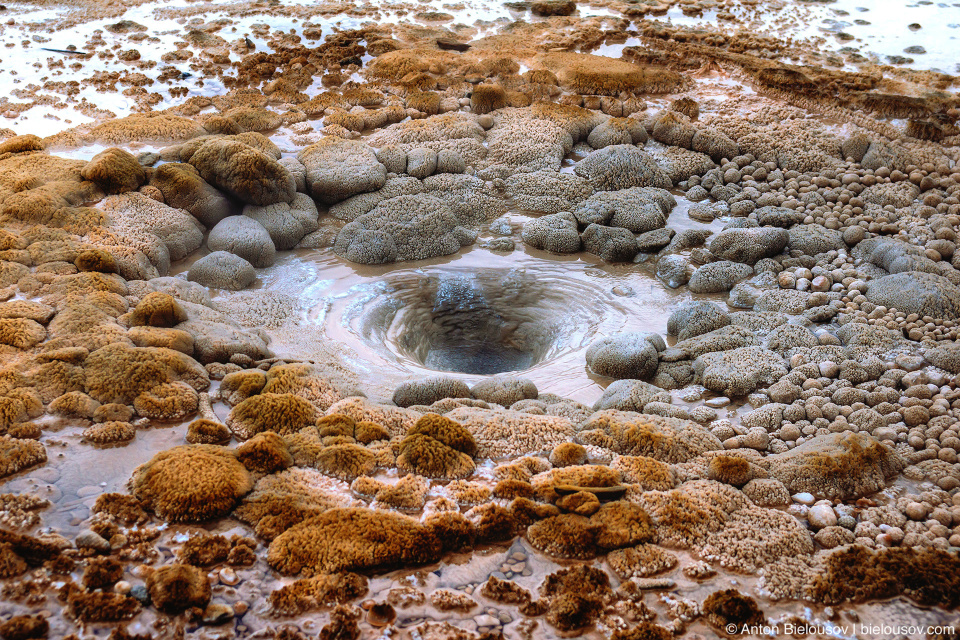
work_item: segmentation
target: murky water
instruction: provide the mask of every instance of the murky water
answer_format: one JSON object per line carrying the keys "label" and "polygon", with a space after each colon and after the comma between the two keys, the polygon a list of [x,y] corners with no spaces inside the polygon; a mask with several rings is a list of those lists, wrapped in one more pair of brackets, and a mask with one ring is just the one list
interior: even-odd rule
{"label": "murky water", "polygon": [[[491,373],[510,372],[531,378],[541,390],[592,404],[609,381],[590,374],[584,363],[584,351],[594,339],[623,331],[650,331],[664,334],[670,310],[691,294],[684,289],[673,291],[657,280],[649,263],[608,264],[592,254],[555,255],[523,245],[518,232],[531,215],[514,212],[506,214],[516,249],[508,253],[492,251],[478,245],[495,236],[486,228],[476,244],[455,255],[437,259],[380,266],[357,265],[338,257],[331,249],[294,251],[281,255],[274,266],[258,271],[258,288],[296,298],[300,309],[288,326],[264,329],[274,337],[270,348],[291,358],[315,360],[319,355],[301,332],[316,332],[345,349],[348,366],[364,379],[377,374],[373,391],[386,391],[402,381],[427,375],[449,374],[472,383]],[[673,229],[704,228],[719,231],[724,221],[703,224],[686,215],[691,203],[680,196],[666,224]],[[237,295],[224,290],[215,294],[214,301],[228,300]],[[192,260],[173,265],[182,274]]]}

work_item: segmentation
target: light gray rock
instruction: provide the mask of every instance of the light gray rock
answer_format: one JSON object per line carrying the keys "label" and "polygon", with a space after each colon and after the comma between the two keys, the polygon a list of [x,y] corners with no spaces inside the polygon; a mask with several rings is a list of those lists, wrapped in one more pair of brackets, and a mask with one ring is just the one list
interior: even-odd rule
{"label": "light gray rock", "polygon": [[413,178],[423,179],[431,175],[436,171],[437,165],[437,152],[429,148],[414,148],[409,151],[407,155],[407,164],[406,169],[408,174]]}
{"label": "light gray rock", "polygon": [[916,313],[922,317],[927,316],[949,320],[956,320],[960,315],[960,289],[946,278],[935,274],[911,271],[889,275],[868,282],[866,297],[870,302],[890,308],[892,307],[906,314]]}
{"label": "light gray rock", "polygon": [[676,204],[675,198],[667,190],[651,187],[635,187],[616,191],[601,191],[588,198],[573,212],[582,226],[594,223],[624,228],[634,233],[643,233],[664,227],[667,217]]}
{"label": "light gray rock", "polygon": [[669,287],[675,289],[687,283],[695,269],[685,257],[678,255],[666,255],[658,260],[656,273],[657,277]]}
{"label": "light gray rock", "polygon": [[524,242],[534,248],[557,253],[574,253],[579,251],[581,246],[581,238],[578,230],[576,218],[570,212],[562,212],[554,214],[546,215],[524,223],[521,235]]}
{"label": "light gray rock", "polygon": [[670,316],[667,322],[667,335],[675,335],[681,341],[690,338],[721,328],[730,324],[729,316],[716,305],[710,302],[693,300],[682,303]]}
{"label": "light gray rock", "polygon": [[573,170],[576,174],[590,181],[595,189],[612,191],[630,188],[651,186],[667,189],[671,188],[672,184],[668,175],[656,162],[652,157],[634,145],[613,145],[592,153],[578,163]]}
{"label": "light gray rock", "polygon": [[768,226],[779,227],[788,229],[794,225],[799,224],[805,216],[801,212],[788,208],[776,206],[764,206],[758,208],[754,211],[758,222],[762,226]]}
{"label": "light gray rock", "polygon": [[429,405],[446,398],[473,398],[470,389],[464,381],[448,376],[440,376],[405,382],[398,386],[394,392],[392,400],[397,406],[406,407],[417,405]]}
{"label": "light gray rock", "polygon": [[407,167],[407,152],[398,146],[392,145],[386,145],[376,151],[376,159],[383,164],[388,172],[397,174],[406,173]]}
{"label": "light gray rock", "polygon": [[787,245],[789,238],[789,233],[784,229],[773,227],[759,227],[761,228],[728,229],[718,234],[710,243],[710,252],[722,260],[728,260],[752,265],[761,259],[772,257],[781,253]]}
{"label": "light gray rock", "polygon": [[692,293],[716,293],[730,290],[737,282],[751,275],[754,271],[750,266],[737,262],[725,260],[704,264],[694,272],[688,283],[688,287]]}
{"label": "light gray rock", "polygon": [[654,252],[668,245],[675,233],[673,229],[662,228],[643,233],[636,238],[637,245],[639,252],[648,253]]}
{"label": "light gray rock", "polygon": [[229,362],[231,357],[236,354],[245,355],[255,360],[259,360],[273,356],[268,346],[270,341],[264,332],[252,329],[246,329],[224,322],[192,318],[180,324],[175,328],[188,332],[194,339],[194,352],[193,357],[203,364],[215,362]]}
{"label": "light gray rock", "polygon": [[731,350],[706,353],[694,360],[693,367],[701,384],[711,390],[729,397],[743,397],[762,386],[771,385],[787,374],[786,364],[780,356],[774,352],[755,346],[750,346]]}
{"label": "light gray rock", "polygon": [[550,214],[573,210],[592,194],[593,188],[589,181],[575,174],[561,173],[553,171],[543,170],[534,172],[516,173],[505,179],[506,192],[511,197],[517,208]]}
{"label": "light gray rock", "polygon": [[695,375],[689,360],[673,362],[660,362],[656,373],[651,382],[656,386],[665,389],[681,389],[686,387],[693,382]]}
{"label": "light gray rock", "polygon": [[339,202],[353,195],[380,189],[386,181],[386,167],[378,161],[375,151],[360,141],[342,139],[335,136],[328,136],[299,152],[297,159],[305,166],[307,183],[314,200],[327,204]]}
{"label": "light gray rock", "polygon": [[302,163],[294,157],[281,157],[277,162],[289,171],[295,182],[297,192],[302,193],[306,193],[307,189],[306,176],[306,169]]}
{"label": "light gray rock", "polygon": [[308,194],[296,193],[291,203],[278,203],[266,206],[248,205],[243,209],[243,215],[259,222],[268,232],[277,250],[289,250],[296,246],[304,236],[318,229],[318,211],[316,205]]}
{"label": "light gray rock", "polygon": [[453,149],[442,149],[437,152],[436,173],[447,173],[460,174],[466,172],[466,163],[460,153]]}
{"label": "light gray rock", "polygon": [[658,362],[658,353],[666,347],[660,335],[647,333],[622,333],[602,338],[592,343],[586,352],[586,361],[591,370],[598,375],[619,379],[640,379],[652,377],[657,370]]}
{"label": "light gray rock", "polygon": [[642,412],[644,406],[652,401],[670,402],[670,395],[667,391],[643,381],[626,379],[613,382],[606,388],[602,396],[593,406],[594,411],[613,409],[624,411]]}
{"label": "light gray rock", "polygon": [[817,338],[808,328],[795,324],[783,324],[772,330],[765,340],[765,347],[775,352],[788,359],[796,349],[815,347],[820,343]]}
{"label": "light gray rock", "polygon": [[924,358],[933,365],[954,374],[960,373],[960,343],[953,342],[951,343],[940,343],[936,348],[928,349],[924,352]]}
{"label": "light gray rock", "polygon": [[422,181],[409,176],[401,176],[387,179],[382,188],[375,191],[358,194],[330,206],[328,212],[334,218],[347,222],[351,222],[360,216],[369,212],[382,202],[403,195],[412,195],[421,193],[425,190]]}
{"label": "light gray rock", "polygon": [[486,378],[471,387],[470,392],[474,398],[508,407],[521,400],[536,399],[538,395],[538,389],[532,381],[526,378],[505,375]]}
{"label": "light gray rock", "polygon": [[597,224],[590,224],[581,235],[582,244],[585,251],[598,256],[606,262],[630,262],[638,251],[634,235],[626,229],[613,227],[608,227]]}
{"label": "light gray rock", "polygon": [[187,275],[187,279],[209,287],[233,290],[241,290],[250,285],[256,277],[255,269],[248,261],[234,254],[223,251],[216,251],[197,260],[190,268]]}
{"label": "light gray rock", "polygon": [[374,209],[344,226],[338,235],[333,249],[337,254],[353,262],[364,264],[383,264],[397,261],[418,260],[453,254],[476,240],[476,232],[459,225],[456,217],[441,199],[424,194],[396,197],[379,203]]}
{"label": "light gray rock", "polygon": [[811,293],[792,289],[776,289],[764,291],[758,298],[754,306],[755,311],[775,312],[793,315],[797,315],[803,313],[807,308],[807,304]]}
{"label": "light gray rock", "polygon": [[664,350],[661,354],[661,361],[672,362],[683,360],[692,360],[706,353],[742,348],[742,347],[759,345],[759,340],[751,331],[743,327],[732,324],[704,334],[678,342],[674,347]]}
{"label": "light gray rock", "polygon": [[798,225],[788,230],[789,238],[788,249],[799,251],[806,255],[812,256],[834,250],[845,248],[842,231],[832,230],[816,224],[809,225]]}
{"label": "light gray rock", "polygon": [[745,429],[761,428],[769,433],[773,433],[780,429],[783,419],[783,414],[784,410],[787,405],[774,402],[765,405],[759,408],[744,414],[741,419],[741,424]]}
{"label": "light gray rock", "polygon": [[251,263],[256,268],[268,267],[275,263],[276,255],[276,249],[268,231],[257,221],[250,217],[241,215],[227,217],[220,221],[208,234],[207,247],[214,252],[226,251],[237,255]]}

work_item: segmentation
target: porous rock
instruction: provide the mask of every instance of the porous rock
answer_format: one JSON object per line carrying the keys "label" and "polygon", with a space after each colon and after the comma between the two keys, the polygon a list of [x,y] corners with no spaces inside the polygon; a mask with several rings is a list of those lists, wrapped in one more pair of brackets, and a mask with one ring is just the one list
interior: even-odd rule
{"label": "porous rock", "polygon": [[339,255],[353,262],[364,264],[382,264],[405,260],[416,260],[453,254],[476,240],[476,233],[460,225],[452,210],[439,198],[426,195],[406,195],[383,201],[368,213],[361,216],[341,229],[334,245],[334,251]]}
{"label": "porous rock", "polygon": [[581,235],[584,250],[599,257],[607,262],[627,262],[632,260],[638,250],[634,235],[627,229],[605,226],[597,224],[589,224]]}
{"label": "porous rock", "polygon": [[247,205],[243,211],[243,215],[258,221],[268,232],[274,244],[278,250],[287,250],[296,246],[304,236],[317,230],[318,226],[317,220],[318,212],[315,204],[309,195],[297,193],[290,203],[277,203],[267,206]]}
{"label": "porous rock", "polygon": [[255,270],[249,262],[241,257],[225,251],[215,251],[196,261],[190,268],[187,275],[188,280],[210,287],[234,290],[241,290],[250,285],[256,277]]}
{"label": "porous rock", "polygon": [[707,301],[687,301],[680,305],[669,317],[667,323],[667,334],[677,336],[677,340],[683,340],[719,329],[730,324],[730,317],[716,305]]}
{"label": "porous rock", "polygon": [[670,402],[670,395],[665,390],[649,383],[638,380],[623,379],[611,383],[593,406],[594,411],[612,409],[627,411],[641,412],[646,404],[653,401]]}
{"label": "porous rock", "polygon": [[634,187],[645,187],[649,186],[667,189],[673,187],[670,179],[666,173],[649,154],[632,145],[613,145],[592,153],[576,164],[574,170],[576,174],[588,180],[597,190],[619,190]]}
{"label": "porous rock", "polygon": [[952,320],[956,320],[960,315],[960,289],[946,278],[936,274],[912,271],[888,275],[869,281],[865,295],[870,302],[890,308],[894,308],[903,313]]}
{"label": "porous rock", "polygon": [[777,353],[753,345],[727,351],[706,353],[694,360],[693,367],[702,384],[709,389],[728,396],[745,396],[760,387],[772,384],[787,374],[786,364]]}
{"label": "porous rock", "polygon": [[340,138],[336,136],[329,136],[302,150],[296,158],[307,168],[307,184],[314,199],[327,204],[338,202],[356,194],[380,189],[386,181],[386,169],[377,158],[376,153],[364,143]]}
{"label": "porous rock", "polygon": [[700,266],[693,274],[687,284],[691,292],[698,293],[716,293],[730,290],[739,281],[751,275],[753,271],[749,265],[727,260],[721,260]]}
{"label": "porous rock", "polygon": [[296,192],[296,183],[291,173],[274,158],[253,147],[236,140],[216,138],[202,144],[188,160],[206,181],[219,189],[248,204],[267,205],[279,202],[290,202]]}
{"label": "porous rock", "polygon": [[620,379],[642,379],[651,377],[656,371],[659,351],[666,347],[663,340],[658,334],[640,333],[621,333],[599,339],[591,344],[586,353],[586,361],[591,370],[598,375]]}
{"label": "porous rock", "polygon": [[236,255],[246,260],[255,268],[263,268],[271,266],[276,260],[276,247],[267,229],[255,219],[244,215],[224,217],[208,234],[207,246],[213,252],[225,251]]}
{"label": "porous rock", "polygon": [[759,227],[761,228],[728,229],[718,234],[710,243],[710,252],[722,260],[728,260],[752,265],[761,259],[774,256],[782,252],[789,240],[789,234],[785,229],[770,227]]}
{"label": "porous rock", "polygon": [[821,498],[850,500],[882,490],[885,486],[886,480],[897,475],[905,466],[903,458],[893,450],[871,436],[863,433],[845,432],[817,436],[789,451],[768,457],[771,474],[785,484],[791,494],[807,492]]}
{"label": "porous rock", "polygon": [[574,253],[580,250],[581,244],[581,239],[577,226],[577,221],[573,214],[566,212],[562,212],[554,214],[545,215],[525,223],[522,230],[522,238],[525,243],[535,248],[556,253]]}
{"label": "porous rock", "polygon": [[538,390],[535,384],[529,379],[516,376],[502,375],[484,379],[470,388],[471,395],[475,398],[508,407],[522,400],[538,398]]}
{"label": "porous rock", "polygon": [[392,400],[397,406],[406,407],[417,405],[430,405],[444,398],[472,398],[471,390],[466,383],[459,379],[445,376],[441,376],[406,382],[398,386],[394,392]]}

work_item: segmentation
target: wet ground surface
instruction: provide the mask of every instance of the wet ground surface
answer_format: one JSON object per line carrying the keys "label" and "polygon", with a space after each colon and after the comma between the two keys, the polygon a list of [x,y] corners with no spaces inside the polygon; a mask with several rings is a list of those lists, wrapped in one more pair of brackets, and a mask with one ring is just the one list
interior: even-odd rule
{"label": "wet ground surface", "polygon": [[[534,250],[523,244],[518,231],[533,213],[508,210],[509,235],[482,227],[478,244],[446,258],[380,267],[361,267],[337,257],[330,248],[285,252],[273,267],[258,271],[255,289],[278,294],[296,301],[289,315],[266,329],[274,351],[292,359],[314,360],[328,353],[329,343],[336,343],[345,364],[367,383],[372,395],[386,398],[401,380],[448,371],[472,384],[488,373],[516,371],[533,380],[540,390],[592,405],[610,381],[588,372],[583,354],[594,338],[622,331],[665,332],[668,313],[692,294],[664,287],[646,262],[610,265],[585,253],[564,257]],[[268,7],[200,4],[183,7],[149,2],[101,17],[73,17],[62,7],[6,4],[5,49],[0,51],[6,96],[0,112],[13,132],[45,135],[104,117],[121,116],[144,108],[163,109],[191,96],[218,96],[227,90],[221,78],[212,78],[191,67],[190,58],[161,61],[171,51],[221,50],[224,75],[231,74],[225,63],[267,45],[278,34],[292,32],[310,42],[307,31],[316,28],[322,33],[407,18],[417,7],[397,12],[385,6],[338,16],[332,6],[311,15],[307,9],[285,12],[283,2]],[[756,18],[754,9],[743,9],[739,28],[772,29],[783,37],[807,38],[834,53],[853,46],[869,61],[956,74],[960,5],[945,3],[863,3],[843,0],[830,4],[782,3]],[[82,426],[65,422],[44,433],[50,461],[46,466],[6,479],[0,490],[11,493],[29,492],[50,500],[54,507],[42,513],[42,530],[71,538],[89,522],[90,508],[99,493],[124,490],[132,470],[157,452],[183,443],[186,424],[156,425],[138,432],[134,442],[124,447],[96,448],[81,442]],[[490,575],[509,578],[532,591],[560,565],[535,552],[520,538],[511,544],[444,560],[441,564],[386,574],[371,580],[368,598],[383,600],[391,589],[407,584],[423,589],[456,588],[472,595]],[[817,626],[831,621],[841,630],[831,637],[884,637],[884,633],[846,632],[860,622],[930,624],[957,621],[953,614],[923,610],[901,599],[838,611],[778,603],[760,597],[772,620],[795,614]],[[289,579],[262,578],[269,568],[262,558],[253,568],[238,570],[239,580],[214,576],[214,599],[250,604],[250,613],[208,636],[232,631],[244,638],[267,626],[264,596]],[[662,614],[677,597],[701,600],[708,592],[728,587],[757,592],[758,577],[724,573],[707,587],[685,577],[681,570],[695,559],[683,552],[679,566],[663,576],[678,583],[668,594],[652,592],[645,602]],[[482,615],[491,616],[508,636],[519,629],[520,619],[480,597],[482,613],[442,615],[420,603],[402,609],[396,626],[405,633],[425,619],[447,619],[472,632],[484,626]],[[502,6],[458,4],[440,24],[463,24],[462,32],[476,38],[494,32],[519,14]],[[689,219],[690,202],[680,197],[666,224],[675,230],[705,227],[718,232],[726,220],[705,224]],[[752,90],[731,79],[713,78],[698,88],[709,99]],[[201,527],[163,526],[159,546],[167,561],[177,543]],[[678,25],[716,24],[716,12],[690,16],[672,8],[663,19]],[[193,28],[218,35],[224,42],[205,48],[181,41]],[[480,247],[483,240],[511,236],[517,248],[508,254]],[[114,35],[106,27],[123,19],[145,24],[146,30]],[[283,128],[273,138],[287,155],[297,151],[293,131]],[[119,89],[106,91],[97,73],[120,72]],[[620,15],[608,7],[580,7],[580,17]],[[594,51],[612,57],[640,41],[629,40]],[[66,151],[62,154],[87,160],[103,148],[94,146]],[[88,42],[99,52],[88,58],[43,48],[84,51]],[[203,530],[228,533],[243,530],[233,521]],[[136,47],[140,60],[118,61],[119,51]],[[174,265],[173,272],[182,274],[202,252]],[[734,403],[720,413],[735,420],[744,403]],[[214,302],[229,302],[235,293],[212,291]],[[321,623],[302,619],[301,629],[316,634]],[[146,614],[129,631],[145,630],[153,620]],[[699,621],[686,631],[715,635]],[[533,637],[552,637],[555,633],[541,624]],[[129,145],[132,152],[156,149],[149,145]],[[93,636],[106,637],[106,627],[90,629]],[[218,402],[216,409],[223,420],[229,408]],[[53,629],[66,633],[67,626],[59,619]],[[377,479],[395,481],[395,471]],[[438,484],[427,497],[442,495]],[[4,605],[3,613],[25,608]],[[650,98],[654,107],[667,100]],[[305,93],[320,91],[319,82]]]}

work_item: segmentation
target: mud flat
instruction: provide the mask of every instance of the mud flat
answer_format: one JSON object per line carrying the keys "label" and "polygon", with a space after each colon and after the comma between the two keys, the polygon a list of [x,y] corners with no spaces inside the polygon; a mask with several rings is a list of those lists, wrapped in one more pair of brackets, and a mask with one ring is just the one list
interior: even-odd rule
{"label": "mud flat", "polygon": [[5,5],[0,161],[0,638],[410,639],[757,637],[954,637],[960,620],[960,251],[960,111],[951,24],[922,3],[903,7],[903,26],[849,4],[539,0],[534,2],[427,4],[162,3]]}

